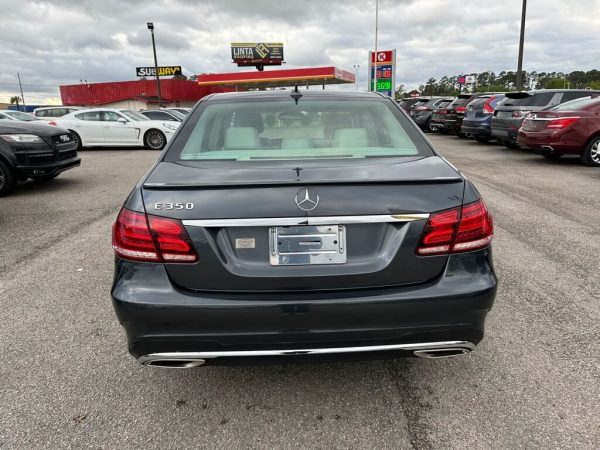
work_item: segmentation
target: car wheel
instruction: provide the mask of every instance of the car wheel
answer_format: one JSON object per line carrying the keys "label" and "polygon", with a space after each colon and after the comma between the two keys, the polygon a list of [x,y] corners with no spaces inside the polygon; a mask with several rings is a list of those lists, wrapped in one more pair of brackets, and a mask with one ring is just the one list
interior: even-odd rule
{"label": "car wheel", "polygon": [[581,155],[581,160],[585,165],[599,167],[600,165],[600,137],[595,137],[587,146],[585,150]]}
{"label": "car wheel", "polygon": [[490,138],[486,136],[475,136],[475,138],[479,143],[483,143],[485,144],[489,142],[490,140]]}
{"label": "car wheel", "polygon": [[76,149],[78,152],[82,150],[82,142],[80,136],[75,132],[71,130],[69,130],[72,136],[73,141],[75,142],[77,146]]}
{"label": "car wheel", "polygon": [[144,138],[144,142],[145,146],[153,150],[162,150],[166,144],[166,137],[161,131],[154,129],[147,131]]}
{"label": "car wheel", "polygon": [[14,172],[0,159],[0,197],[9,193],[14,187],[16,183],[16,178]]}

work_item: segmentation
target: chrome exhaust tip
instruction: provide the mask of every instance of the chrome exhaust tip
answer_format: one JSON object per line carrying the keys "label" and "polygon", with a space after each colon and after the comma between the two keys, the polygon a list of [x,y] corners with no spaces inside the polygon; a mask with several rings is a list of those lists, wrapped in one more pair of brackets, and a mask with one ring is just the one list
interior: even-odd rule
{"label": "chrome exhaust tip", "polygon": [[545,146],[541,146],[540,149],[543,152],[554,153],[555,151],[555,149],[551,146],[543,145]]}
{"label": "chrome exhaust tip", "polygon": [[415,356],[426,359],[436,359],[447,358],[464,355],[470,353],[472,349],[464,347],[459,347],[455,348],[434,348],[414,351],[413,354]]}
{"label": "chrome exhaust tip", "polygon": [[140,363],[145,366],[148,366],[164,368],[181,369],[185,369],[192,368],[204,365],[206,361],[203,359],[180,359],[170,358],[164,359],[156,358],[151,358],[143,359],[144,357],[140,357]]}

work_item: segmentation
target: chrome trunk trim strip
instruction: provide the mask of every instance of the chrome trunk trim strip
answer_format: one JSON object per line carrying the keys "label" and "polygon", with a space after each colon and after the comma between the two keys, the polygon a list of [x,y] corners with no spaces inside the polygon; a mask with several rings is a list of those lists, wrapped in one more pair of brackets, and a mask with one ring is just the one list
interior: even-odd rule
{"label": "chrome trunk trim strip", "polygon": [[204,227],[241,227],[264,226],[282,226],[305,225],[341,225],[350,224],[404,222],[423,220],[428,218],[430,214],[425,213],[421,214],[374,215],[344,216],[291,217],[277,218],[254,218],[232,219],[205,219],[183,220],[183,224],[187,226]]}

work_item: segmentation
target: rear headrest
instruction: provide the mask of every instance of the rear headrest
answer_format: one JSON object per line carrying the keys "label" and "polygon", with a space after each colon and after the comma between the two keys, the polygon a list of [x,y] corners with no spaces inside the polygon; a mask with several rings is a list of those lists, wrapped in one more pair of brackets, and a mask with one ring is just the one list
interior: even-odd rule
{"label": "rear headrest", "polygon": [[260,141],[258,131],[252,127],[229,127],[225,133],[225,137],[224,148],[227,150],[251,150],[260,148]]}
{"label": "rear headrest", "polygon": [[311,139],[303,138],[284,138],[281,143],[281,149],[293,149],[310,148],[314,148],[314,144]]}
{"label": "rear headrest", "polygon": [[243,111],[237,113],[237,118],[235,124],[238,127],[252,127],[256,129],[261,134],[264,130],[264,123],[261,114],[257,112],[249,111]]}
{"label": "rear headrest", "polygon": [[344,128],[336,131],[333,137],[332,142],[332,147],[369,147],[369,142],[367,133],[364,128]]}

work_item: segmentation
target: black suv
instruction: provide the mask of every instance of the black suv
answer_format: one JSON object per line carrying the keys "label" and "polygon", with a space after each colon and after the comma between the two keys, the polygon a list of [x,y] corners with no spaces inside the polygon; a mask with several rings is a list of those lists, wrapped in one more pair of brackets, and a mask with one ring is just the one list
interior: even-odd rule
{"label": "black suv", "polygon": [[62,172],[81,164],[77,152],[77,144],[67,130],[49,125],[14,121],[0,120],[0,196],[7,194],[12,190],[18,180],[30,178],[37,180],[48,180],[52,179]]}
{"label": "black suv", "polygon": [[479,94],[461,94],[446,107],[446,112],[443,118],[443,127],[437,126],[440,131],[455,133],[460,135],[460,131],[466,110],[466,105]]}
{"label": "black suv", "polygon": [[509,148],[519,148],[517,141],[517,134],[525,116],[531,112],[540,110],[593,94],[599,94],[599,91],[576,89],[545,89],[536,91],[524,92],[517,92],[507,93],[505,99],[497,105],[492,120],[492,136]]}

